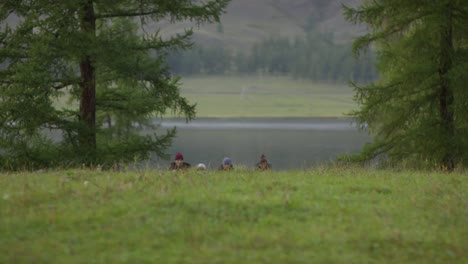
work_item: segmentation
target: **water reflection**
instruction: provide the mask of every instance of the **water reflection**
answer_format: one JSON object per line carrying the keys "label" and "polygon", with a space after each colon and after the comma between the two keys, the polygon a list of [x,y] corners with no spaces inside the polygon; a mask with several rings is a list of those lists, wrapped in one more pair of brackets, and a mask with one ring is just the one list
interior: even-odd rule
{"label": "water reflection", "polygon": [[[185,160],[194,166],[199,163],[205,163],[210,170],[218,167],[226,156],[231,157],[235,165],[253,168],[261,154],[265,154],[275,170],[303,169],[315,166],[320,163],[334,160],[339,154],[352,153],[358,152],[370,138],[366,133],[358,131],[351,123],[349,119],[307,119],[303,118],[299,119],[290,118],[280,119],[251,119],[199,119],[186,124],[183,120],[165,120],[161,123],[162,127],[178,127],[178,135],[168,152],[173,156],[178,151],[184,153]],[[157,166],[164,167],[168,165],[169,161],[158,160]]]}

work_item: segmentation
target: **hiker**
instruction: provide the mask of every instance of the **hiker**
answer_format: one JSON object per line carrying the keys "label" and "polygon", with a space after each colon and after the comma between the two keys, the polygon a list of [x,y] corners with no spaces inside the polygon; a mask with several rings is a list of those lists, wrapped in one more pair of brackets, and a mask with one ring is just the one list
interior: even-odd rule
{"label": "hiker", "polygon": [[270,165],[266,159],[266,157],[263,153],[260,158],[260,160],[256,165],[256,169],[259,170],[271,170],[271,163]]}
{"label": "hiker", "polygon": [[221,165],[218,170],[222,170],[224,171],[228,170],[232,170],[233,168],[232,160],[228,157],[225,157],[223,160],[222,164]]}
{"label": "hiker", "polygon": [[192,166],[188,163],[184,162],[184,158],[182,153],[178,152],[175,156],[175,160],[170,164],[169,170],[178,170],[187,169],[191,167]]}

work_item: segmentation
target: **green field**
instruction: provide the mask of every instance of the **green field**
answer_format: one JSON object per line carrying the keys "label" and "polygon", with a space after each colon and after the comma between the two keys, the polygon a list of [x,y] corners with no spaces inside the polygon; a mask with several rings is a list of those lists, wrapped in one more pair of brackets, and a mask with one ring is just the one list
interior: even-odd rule
{"label": "green field", "polygon": [[[191,104],[196,104],[197,117],[307,117],[342,117],[357,106],[352,99],[354,94],[352,88],[343,84],[336,84],[316,83],[309,80],[297,80],[284,76],[203,76],[201,77],[183,77],[180,82],[182,96],[188,99]],[[59,108],[70,107],[67,91],[55,103],[55,107]],[[71,106],[77,108],[79,103],[75,102]],[[173,117],[169,114],[165,117]]]}
{"label": "green field", "polygon": [[353,101],[353,89],[345,85],[315,83],[308,80],[295,80],[288,77],[258,76],[210,76],[206,77],[184,77],[181,81],[181,94],[192,103],[197,103],[197,117],[341,117],[357,106]]}
{"label": "green field", "polygon": [[363,169],[317,168],[309,171],[274,172],[266,173],[241,170],[227,173],[190,171],[185,173],[150,171],[121,173],[86,170],[74,170],[33,173],[9,173],[0,175],[0,263],[468,263],[468,173],[370,171]]}

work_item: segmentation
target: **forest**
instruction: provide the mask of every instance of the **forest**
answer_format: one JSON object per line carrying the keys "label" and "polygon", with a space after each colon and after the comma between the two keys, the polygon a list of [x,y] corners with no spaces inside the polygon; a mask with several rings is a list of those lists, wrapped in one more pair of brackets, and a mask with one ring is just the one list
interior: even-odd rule
{"label": "forest", "polygon": [[246,51],[233,51],[221,44],[205,45],[196,45],[191,49],[171,54],[168,58],[168,63],[173,72],[182,76],[203,74],[210,75],[235,74],[254,74],[258,73],[280,75],[286,75],[296,78],[308,79],[323,82],[345,82],[349,80],[366,83],[378,79],[378,74],[375,66],[376,60],[375,52],[371,50],[364,56],[358,60],[352,55],[352,42],[336,43],[332,33],[323,33],[310,27],[305,36],[298,36],[292,39],[282,36],[270,36],[255,44]]}

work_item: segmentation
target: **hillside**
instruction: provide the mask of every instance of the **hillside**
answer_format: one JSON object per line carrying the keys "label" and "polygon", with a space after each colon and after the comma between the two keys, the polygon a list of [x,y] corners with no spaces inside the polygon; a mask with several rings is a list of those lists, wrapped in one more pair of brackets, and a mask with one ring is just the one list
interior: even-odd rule
{"label": "hillside", "polygon": [[[195,28],[194,40],[201,45],[220,43],[229,48],[238,49],[242,49],[271,36],[282,36],[293,37],[305,34],[304,27],[312,20],[316,29],[322,32],[327,32],[332,33],[338,42],[349,41],[354,37],[363,32],[363,27],[356,26],[351,24],[344,19],[342,12],[341,3],[352,6],[357,5],[361,0],[248,0],[232,0],[226,12],[222,17],[221,24],[207,25],[203,25]],[[175,24],[163,23],[157,25],[161,30],[162,33],[171,34],[175,32],[180,32],[185,27],[190,27],[190,23],[182,24]],[[156,24],[150,28],[156,29]]]}
{"label": "hillside", "polygon": [[[150,24],[145,27],[145,32],[153,32],[159,29],[162,34],[166,36],[182,32],[187,28],[193,27],[195,32],[193,39],[201,45],[210,45],[218,43],[235,50],[247,48],[251,45],[271,36],[285,36],[293,38],[304,34],[304,28],[312,20],[316,29],[322,32],[328,32],[333,34],[337,42],[349,41],[363,31],[363,27],[353,25],[343,19],[341,4],[355,6],[363,0],[232,0],[222,18],[220,24],[203,25],[199,26],[189,23],[180,23],[172,24],[168,22],[161,21],[156,24]],[[18,18],[12,14],[5,22],[13,26],[18,23]]]}

